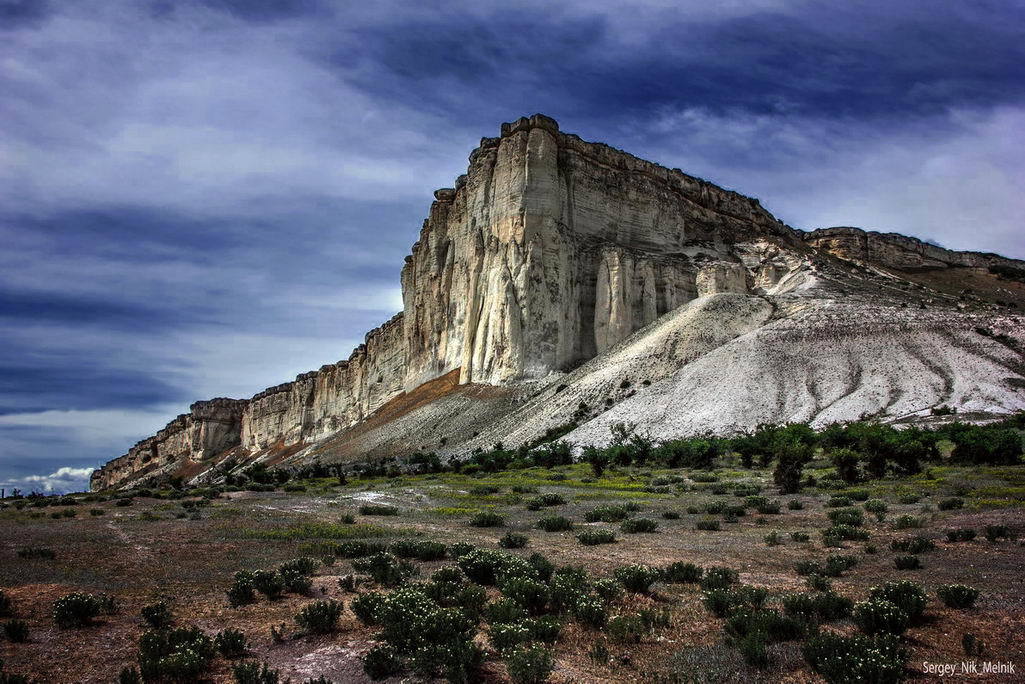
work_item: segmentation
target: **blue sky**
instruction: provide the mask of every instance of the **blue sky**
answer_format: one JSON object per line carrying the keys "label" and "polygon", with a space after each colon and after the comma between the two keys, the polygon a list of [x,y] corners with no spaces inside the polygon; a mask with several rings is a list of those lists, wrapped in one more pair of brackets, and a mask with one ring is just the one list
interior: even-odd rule
{"label": "blue sky", "polygon": [[540,111],[556,118],[564,128],[760,198],[768,209],[798,229],[844,224],[911,234],[954,248],[995,251],[1025,259],[1025,157],[1025,5],[1021,2],[800,2],[796,1],[642,2],[333,2],[326,0],[86,1],[0,0],[0,388],[0,487],[80,488],[89,469],[122,452],[200,398],[247,395],[348,355],[363,335],[401,308],[397,275],[437,187],[450,186],[481,136],[497,134],[499,123]]}

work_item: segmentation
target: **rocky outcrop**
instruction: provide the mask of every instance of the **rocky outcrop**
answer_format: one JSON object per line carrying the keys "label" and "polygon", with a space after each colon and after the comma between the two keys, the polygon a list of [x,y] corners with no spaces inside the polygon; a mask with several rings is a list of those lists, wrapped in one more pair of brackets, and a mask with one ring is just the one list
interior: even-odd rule
{"label": "rocky outcrop", "polygon": [[242,414],[248,405],[248,401],[223,398],[208,400],[191,404],[189,413],[179,415],[155,435],[137,443],[124,455],[111,461],[91,474],[91,489],[105,489],[119,484],[124,481],[188,461],[201,461],[239,444]]}
{"label": "rocky outcrop", "polygon": [[[561,131],[554,119],[537,115],[502,125],[499,137],[483,139],[453,187],[436,190],[429,214],[401,272],[403,312],[370,333],[350,357],[264,391],[250,399],[205,401],[94,474],[93,488],[119,486],[234,447],[258,457],[275,449],[368,433],[367,419],[383,407],[413,405],[428,393],[416,390],[437,378],[457,378],[461,386],[537,387],[612,350],[694,299],[728,295],[819,298],[859,291],[878,301],[885,292],[890,304],[907,304],[906,283],[869,269],[852,268],[849,262],[892,269],[915,269],[1022,264],[993,255],[952,252],[903,236],[836,227],[803,234],[784,225],[752,199],[688,175]],[[445,429],[461,430],[480,420],[481,411],[468,409],[472,393],[452,392],[445,401],[468,420],[431,419],[416,425],[417,435]],[[408,447],[414,440],[401,435],[375,444]],[[507,431],[511,435],[532,422],[520,415]],[[387,434],[391,428],[377,419],[372,428]],[[755,302],[754,310],[775,307]],[[513,400],[504,394],[496,406]]]}
{"label": "rocky outcrop", "polygon": [[883,233],[850,227],[834,227],[815,230],[804,234],[803,239],[818,250],[845,259],[862,263],[875,264],[902,270],[929,269],[955,267],[986,268],[1000,266],[1022,269],[1022,262],[990,253],[950,250],[910,237],[894,233]]}

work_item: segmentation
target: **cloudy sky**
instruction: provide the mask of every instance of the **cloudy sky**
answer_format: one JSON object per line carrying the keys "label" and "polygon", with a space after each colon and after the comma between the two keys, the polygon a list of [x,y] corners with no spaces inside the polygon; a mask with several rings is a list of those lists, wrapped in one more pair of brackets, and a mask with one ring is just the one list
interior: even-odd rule
{"label": "cloudy sky", "polygon": [[554,116],[563,128],[755,196],[794,228],[851,225],[915,235],[953,248],[995,251],[1025,259],[1025,157],[1025,3],[1005,0],[812,2],[780,0],[562,2],[513,0],[343,2],[338,0],[0,0],[0,468],[0,487],[81,488],[90,469],[152,433],[197,398],[246,396],[348,354],[364,333],[399,310],[398,272],[437,187],[451,186],[480,137],[497,135],[499,124],[536,111]]}

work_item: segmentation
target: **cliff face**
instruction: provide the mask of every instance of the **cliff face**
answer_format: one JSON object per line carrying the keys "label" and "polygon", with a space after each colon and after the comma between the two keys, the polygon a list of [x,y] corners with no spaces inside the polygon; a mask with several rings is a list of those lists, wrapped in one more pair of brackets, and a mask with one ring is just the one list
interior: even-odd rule
{"label": "cliff face", "polygon": [[437,190],[429,214],[401,274],[404,311],[370,333],[349,358],[263,391],[250,399],[201,401],[155,436],[143,441],[93,474],[93,488],[117,486],[154,474],[169,474],[235,446],[255,456],[285,446],[313,442],[360,424],[385,404],[437,378],[456,374],[461,384],[518,386],[569,370],[615,347],[634,333],[695,298],[718,294],[775,295],[847,291],[849,273],[838,259],[899,269],[939,269],[1021,263],[991,255],[952,252],[903,236],[836,227],[803,234],[782,224],[755,200],[561,131],[554,120],[537,114],[502,126],[500,137],[483,139],[453,188]]}
{"label": "cliff face", "polygon": [[243,400],[218,398],[213,400],[196,402],[190,406],[190,412],[177,417],[155,435],[137,443],[124,455],[107,463],[104,467],[93,472],[91,479],[91,488],[95,490],[113,487],[126,480],[147,474],[169,466],[178,466],[184,461],[201,461],[239,444],[241,417],[249,402]]}

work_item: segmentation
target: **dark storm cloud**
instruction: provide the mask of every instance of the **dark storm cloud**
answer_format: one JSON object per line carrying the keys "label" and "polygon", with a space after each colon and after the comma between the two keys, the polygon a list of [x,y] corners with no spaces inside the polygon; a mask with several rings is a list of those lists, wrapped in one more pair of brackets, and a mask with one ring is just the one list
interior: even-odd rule
{"label": "dark storm cloud", "polygon": [[1017,2],[807,2],[802,0],[583,2],[345,2],[326,0],[237,0],[46,2],[0,2],[0,293],[0,482],[61,488],[101,460],[117,455],[201,397],[247,395],[348,355],[365,333],[400,309],[398,274],[437,187],[450,186],[479,137],[495,135],[501,122],[540,111],[558,118],[563,128],[751,194],[796,228],[843,224],[912,234],[956,248],[989,250],[1025,258],[1020,223],[1025,211],[1025,160],[1017,143],[1025,134],[1025,5]]}

